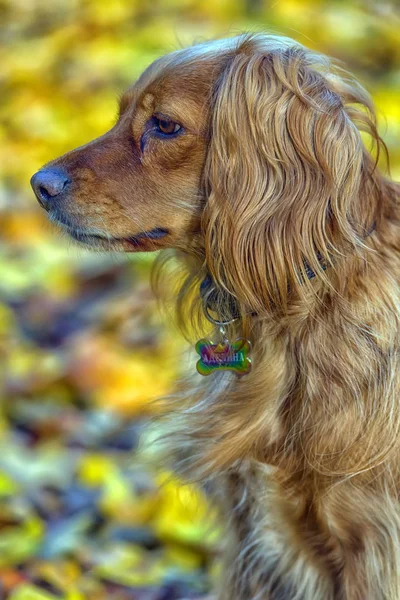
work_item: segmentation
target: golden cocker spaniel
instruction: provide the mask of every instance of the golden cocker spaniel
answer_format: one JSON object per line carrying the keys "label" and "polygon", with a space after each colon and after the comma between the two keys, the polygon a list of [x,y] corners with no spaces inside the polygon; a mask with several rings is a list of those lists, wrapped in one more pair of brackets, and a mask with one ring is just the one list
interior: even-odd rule
{"label": "golden cocker spaniel", "polygon": [[[400,187],[380,172],[376,156],[387,151],[376,130],[373,107],[365,89],[329,59],[287,38],[258,34],[202,43],[157,59],[122,97],[117,124],[105,135],[49,163],[31,178],[35,194],[51,219],[75,239],[89,246],[132,252],[172,248],[188,274],[177,297],[178,315],[184,328],[201,321],[204,309],[215,326],[214,344],[200,343],[205,377],[196,374],[190,387],[180,386],[171,402],[170,430],[187,476],[212,482],[216,502],[226,522],[226,546],[223,575],[217,594],[220,600],[400,600]],[[227,361],[220,352],[231,352],[237,337],[251,349],[251,359],[238,351]],[[374,145],[374,159],[365,147],[367,136]],[[240,359],[242,372],[233,361]]]}

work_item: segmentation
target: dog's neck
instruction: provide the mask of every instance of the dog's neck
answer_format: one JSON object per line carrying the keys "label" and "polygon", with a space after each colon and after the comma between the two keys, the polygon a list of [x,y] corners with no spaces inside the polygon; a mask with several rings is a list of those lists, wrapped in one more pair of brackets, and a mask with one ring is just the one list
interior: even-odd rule
{"label": "dog's neck", "polygon": [[[200,296],[206,311],[210,310],[219,313],[222,307],[224,307],[224,314],[219,316],[219,320],[228,322],[237,320],[241,318],[238,302],[234,295],[229,293],[228,291],[216,285],[209,271],[200,284]],[[306,276],[310,280],[318,276],[305,259],[303,259]],[[319,251],[316,255],[322,271],[325,271],[329,265],[325,262],[323,257]],[[374,221],[369,230],[365,233],[364,239],[368,238],[376,229],[376,221]],[[250,313],[250,316],[257,316],[257,313]],[[288,293],[290,290],[290,286],[288,286]]]}

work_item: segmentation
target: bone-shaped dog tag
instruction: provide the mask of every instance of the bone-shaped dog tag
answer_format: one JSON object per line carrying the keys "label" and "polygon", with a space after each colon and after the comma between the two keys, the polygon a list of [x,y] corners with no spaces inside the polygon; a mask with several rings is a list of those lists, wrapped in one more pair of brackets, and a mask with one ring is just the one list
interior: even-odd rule
{"label": "bone-shaped dog tag", "polygon": [[226,340],[215,344],[209,340],[203,339],[198,341],[195,348],[200,357],[196,365],[198,372],[202,375],[206,376],[215,371],[223,371],[225,370],[232,371],[241,376],[250,372],[251,368],[251,360],[249,357],[251,350],[251,344],[247,339],[240,338],[233,342]]}

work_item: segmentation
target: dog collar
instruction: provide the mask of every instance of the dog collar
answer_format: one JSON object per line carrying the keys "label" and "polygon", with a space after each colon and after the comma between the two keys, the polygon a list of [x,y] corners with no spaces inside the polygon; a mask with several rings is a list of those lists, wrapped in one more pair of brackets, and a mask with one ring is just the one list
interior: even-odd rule
{"label": "dog collar", "polygon": [[[218,289],[211,275],[208,272],[200,284],[200,296],[202,300],[204,313],[207,319],[214,324],[222,327],[240,319],[240,313],[236,299],[233,295],[221,288]],[[303,259],[306,274],[308,279],[310,280],[317,276],[306,260]],[[220,320],[214,319],[211,315],[209,311],[218,312],[221,305],[226,307],[226,314],[220,315]],[[317,258],[322,270],[325,271],[328,267],[319,251],[317,251]],[[376,228],[376,222],[375,220],[366,234],[364,239],[370,236]],[[249,316],[257,316],[257,313],[253,312]]]}

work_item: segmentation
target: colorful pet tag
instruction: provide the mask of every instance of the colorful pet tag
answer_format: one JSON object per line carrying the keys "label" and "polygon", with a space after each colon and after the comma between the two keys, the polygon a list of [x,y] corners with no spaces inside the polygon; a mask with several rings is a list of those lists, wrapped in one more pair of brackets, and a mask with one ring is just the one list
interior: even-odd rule
{"label": "colorful pet tag", "polygon": [[198,341],[195,348],[200,357],[196,365],[198,372],[202,375],[206,376],[215,371],[222,371],[227,370],[232,371],[241,376],[250,372],[251,368],[251,360],[249,356],[251,349],[251,343],[247,340],[240,338],[234,342],[230,342],[226,339],[219,343],[215,344],[209,340],[203,339]]}

